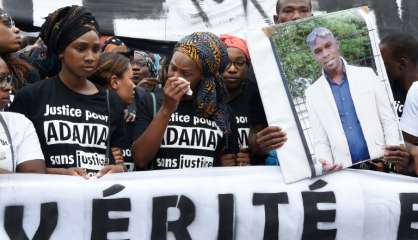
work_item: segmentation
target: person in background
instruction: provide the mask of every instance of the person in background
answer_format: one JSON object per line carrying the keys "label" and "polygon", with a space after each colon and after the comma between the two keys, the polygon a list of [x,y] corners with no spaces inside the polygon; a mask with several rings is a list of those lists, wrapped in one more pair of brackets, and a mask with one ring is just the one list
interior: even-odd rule
{"label": "person in background", "polygon": [[243,39],[226,34],[224,34],[219,37],[226,45],[229,59],[229,63],[226,68],[223,74],[223,80],[227,89],[229,94],[228,99],[228,103],[231,108],[238,130],[239,135],[238,140],[240,151],[236,157],[236,161],[233,165],[243,166],[251,164],[251,160],[250,151],[248,143],[249,126],[248,121],[248,114],[250,102],[249,103],[248,74],[250,61],[250,57],[246,43]]}
{"label": "person in background", "polygon": [[111,52],[115,53],[119,53],[126,54],[128,58],[130,51],[126,44],[116,36],[103,36],[100,38],[103,42],[102,48],[102,52],[109,53]]}
{"label": "person in background", "polygon": [[[135,86],[132,80],[133,75],[132,71],[132,67],[128,58],[118,53],[102,53],[99,59],[98,66],[96,72],[90,77],[91,81],[97,84],[104,89],[110,89],[116,92],[119,97],[120,97],[121,101],[120,105],[116,106],[110,106],[113,108],[123,109],[134,102],[134,88]],[[119,154],[114,157],[116,163],[123,162],[128,171],[133,171],[135,168],[132,158],[131,151],[130,149],[133,141],[131,131],[125,131],[124,144],[122,149],[123,153],[123,158],[121,159]],[[125,122],[125,129],[132,124]],[[113,154],[118,149],[112,149]]]}
{"label": "person in background", "polygon": [[133,58],[131,62],[133,70],[134,78],[134,83],[138,86],[140,86],[145,89],[149,91],[154,91],[155,88],[157,88],[159,83],[157,77],[158,71],[151,57],[145,51],[134,50],[133,54]]}
{"label": "person in background", "polygon": [[382,57],[384,61],[387,73],[394,98],[398,116],[401,117],[403,110],[407,93],[413,82],[418,81],[418,41],[411,35],[403,33],[394,33],[386,36],[382,39],[379,45]]}
{"label": "person in background", "polygon": [[57,10],[48,17],[44,26],[50,34],[44,40],[48,50],[57,56],[61,63],[61,69],[57,76],[41,81],[26,87],[17,92],[10,110],[24,114],[32,121],[38,134],[47,165],[47,172],[51,174],[75,175],[87,178],[94,176],[100,177],[108,173],[123,172],[124,168],[122,164],[114,164],[110,148],[122,148],[123,126],[122,111],[117,112],[110,106],[116,106],[116,94],[111,91],[101,91],[88,79],[97,69],[98,60],[101,54],[98,32],[98,25],[93,15],[83,7],[77,6],[69,6]]}
{"label": "person in background", "polygon": [[22,38],[20,34],[20,30],[16,27],[13,20],[4,10],[0,8],[0,56],[7,64],[11,74],[13,75],[13,89],[17,90],[29,83],[37,82],[40,78],[38,73],[28,62],[23,59],[19,58],[15,53],[21,48]]}
{"label": "person in background", "polygon": [[0,133],[0,174],[16,172],[41,173],[45,173],[45,165],[44,158],[35,129],[31,121],[21,114],[3,111],[10,101],[10,92],[12,88],[13,77],[10,73],[6,63],[1,57],[0,60]]}
{"label": "person in background", "polygon": [[409,171],[412,175],[418,176],[418,115],[418,82],[415,81],[410,87],[406,97],[405,106],[403,114],[400,121],[400,125],[408,145],[408,149],[412,159],[410,166]]}
{"label": "person in background", "polygon": [[198,32],[185,37],[177,43],[169,66],[164,88],[164,101],[155,116],[148,116],[138,113],[136,125],[140,134],[134,142],[132,148],[134,161],[140,168],[163,169],[188,168],[198,168],[228,165],[227,161],[239,151],[235,127],[226,103],[226,94],[221,75],[224,71],[228,63],[228,54],[225,45],[213,34],[205,32]]}
{"label": "person in background", "polygon": [[[249,114],[248,118],[250,127],[249,139],[249,143],[252,150],[252,158],[254,163],[264,165],[266,157],[270,159],[275,157],[274,151],[284,145],[287,139],[286,133],[279,127],[275,126],[268,126],[267,119],[266,117],[258,88],[254,86],[255,90],[251,92],[250,101]],[[273,18],[275,24],[298,20],[304,18],[312,16],[312,7],[311,0],[278,0],[276,4],[276,13]],[[276,161],[268,161],[272,163]]]}

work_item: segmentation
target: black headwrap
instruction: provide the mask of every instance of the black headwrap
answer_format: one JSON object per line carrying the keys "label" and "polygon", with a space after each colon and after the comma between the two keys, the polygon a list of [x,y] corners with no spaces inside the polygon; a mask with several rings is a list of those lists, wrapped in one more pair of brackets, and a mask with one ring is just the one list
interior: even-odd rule
{"label": "black headwrap", "polygon": [[82,35],[92,30],[98,32],[99,28],[98,24],[91,12],[89,12],[85,7],[75,6],[68,6],[57,10],[50,14],[42,26],[40,36],[41,38],[48,47],[48,51],[57,55],[61,53],[70,43]]}

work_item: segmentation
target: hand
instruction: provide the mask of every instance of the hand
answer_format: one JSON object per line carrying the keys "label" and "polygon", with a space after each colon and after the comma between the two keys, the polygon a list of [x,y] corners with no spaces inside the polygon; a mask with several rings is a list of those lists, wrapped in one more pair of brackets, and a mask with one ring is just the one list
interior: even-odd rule
{"label": "hand", "polygon": [[410,161],[410,155],[405,146],[401,145],[397,146],[397,145],[390,146],[386,145],[384,149],[384,154],[383,161],[391,163],[395,165],[395,168],[396,172],[400,173],[407,172]]}
{"label": "hand", "polygon": [[135,121],[136,115],[135,113],[131,112],[129,112],[126,108],[124,111],[124,118],[125,122],[130,123]]}
{"label": "hand", "polygon": [[274,150],[283,146],[287,140],[287,136],[286,133],[279,127],[271,126],[265,128],[257,133],[256,135],[255,144],[255,148],[259,149],[258,150],[257,152],[262,152],[260,153],[266,154],[272,150]]}
{"label": "hand", "polygon": [[414,172],[418,177],[418,146],[412,146],[411,148],[410,146],[411,160],[411,172]]}
{"label": "hand", "polygon": [[237,159],[236,154],[224,154],[221,156],[221,160],[222,166],[234,166],[236,165],[236,161]]}
{"label": "hand", "polygon": [[165,95],[163,104],[162,104],[161,108],[171,114],[171,113],[175,112],[179,103],[181,99],[186,93],[190,87],[190,83],[186,81],[180,79],[176,77],[171,77],[169,78],[168,78],[164,87],[164,95]]}
{"label": "hand", "polygon": [[115,163],[116,165],[121,164],[125,163],[124,162],[123,153],[121,149],[116,147],[112,147],[114,148],[111,148],[112,155]]}
{"label": "hand", "polygon": [[238,166],[246,166],[250,165],[251,161],[250,154],[248,149],[241,149],[237,156],[236,162]]}
{"label": "hand", "polygon": [[81,168],[72,167],[70,168],[65,169],[64,175],[79,176],[83,177],[85,179],[89,179],[88,174],[87,176],[86,170]]}
{"label": "hand", "polygon": [[112,173],[116,173],[125,172],[125,170],[123,166],[121,165],[106,165],[96,174],[97,178],[99,178],[107,174]]}
{"label": "hand", "polygon": [[342,169],[342,165],[340,164],[333,164],[327,160],[321,159],[319,160],[322,166],[322,170],[323,168],[322,174],[326,174],[332,172],[338,171]]}

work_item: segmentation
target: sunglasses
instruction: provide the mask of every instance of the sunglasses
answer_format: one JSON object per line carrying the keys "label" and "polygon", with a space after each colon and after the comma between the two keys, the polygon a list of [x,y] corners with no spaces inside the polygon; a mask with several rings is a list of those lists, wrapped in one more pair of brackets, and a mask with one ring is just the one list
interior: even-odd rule
{"label": "sunglasses", "polygon": [[0,17],[1,21],[6,27],[11,28],[15,27],[15,23],[14,21],[7,13],[3,12],[4,13],[0,13]]}
{"label": "sunglasses", "polygon": [[13,84],[13,80],[14,78],[11,74],[7,73],[0,73],[0,89],[11,89]]}

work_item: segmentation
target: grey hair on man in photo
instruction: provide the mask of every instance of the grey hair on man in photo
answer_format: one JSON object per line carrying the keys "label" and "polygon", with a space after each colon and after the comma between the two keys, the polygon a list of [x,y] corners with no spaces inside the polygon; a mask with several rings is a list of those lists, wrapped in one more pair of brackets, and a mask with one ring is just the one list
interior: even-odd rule
{"label": "grey hair on man in photo", "polygon": [[315,42],[318,37],[322,38],[323,39],[327,38],[332,39],[335,41],[337,41],[332,32],[328,29],[324,27],[317,27],[312,30],[312,32],[307,36],[306,41],[306,43],[309,47],[312,50],[315,46]]}

